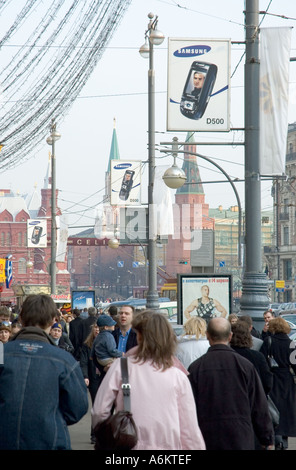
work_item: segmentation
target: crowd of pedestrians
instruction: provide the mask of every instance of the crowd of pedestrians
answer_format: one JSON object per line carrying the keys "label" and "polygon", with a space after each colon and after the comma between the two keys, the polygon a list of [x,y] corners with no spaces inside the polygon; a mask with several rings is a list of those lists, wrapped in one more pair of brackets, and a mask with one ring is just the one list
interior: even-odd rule
{"label": "crowd of pedestrians", "polygon": [[[0,366],[0,450],[50,450],[71,449],[68,426],[77,423],[88,412],[88,396],[91,400],[90,440],[95,443],[95,426],[106,419],[113,411],[123,410],[123,395],[121,387],[120,357],[127,356],[131,389],[132,413],[138,429],[138,441],[135,450],[237,450],[288,449],[288,437],[296,437],[296,400],[294,375],[296,371],[295,346],[288,336],[290,328],[285,319],[273,317],[268,311],[264,313],[265,325],[261,332],[256,331],[249,316],[231,315],[227,319],[222,317],[213,318],[208,321],[194,315],[185,322],[183,335],[177,338],[168,320],[162,314],[149,310],[136,312],[132,306],[126,305],[103,314],[94,307],[82,310],[59,311],[50,296],[41,294],[26,297],[19,315],[14,315],[5,307],[0,307],[0,338],[4,351],[4,359]],[[268,409],[268,396],[272,399],[279,411],[281,421],[275,428]],[[274,362],[270,364],[271,355]]]}

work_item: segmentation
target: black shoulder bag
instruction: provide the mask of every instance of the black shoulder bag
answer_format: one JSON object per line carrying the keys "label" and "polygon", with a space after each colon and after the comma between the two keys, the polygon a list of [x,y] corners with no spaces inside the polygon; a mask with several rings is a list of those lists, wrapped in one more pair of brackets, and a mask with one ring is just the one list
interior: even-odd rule
{"label": "black shoulder bag", "polygon": [[271,349],[272,341],[271,336],[268,336],[268,354],[267,358],[270,369],[272,369],[276,367],[279,367],[278,363],[277,363],[272,354]]}
{"label": "black shoulder bag", "polygon": [[[267,397],[269,412],[274,428],[275,428],[279,425],[280,417],[279,411],[275,404],[269,395],[267,395]],[[271,370],[280,366],[278,364],[276,361],[273,356],[271,352],[272,341],[271,336],[268,336],[268,363]]]}
{"label": "black shoulder bag", "polygon": [[[94,434],[96,439],[95,450],[131,450],[137,443],[138,439],[136,426],[131,412],[130,397],[130,388],[128,373],[128,366],[127,357],[121,357],[120,359],[121,363],[122,385],[124,404],[124,410],[116,412],[109,417],[103,422],[97,424],[94,430]],[[107,375],[104,380],[108,380],[108,373]]]}

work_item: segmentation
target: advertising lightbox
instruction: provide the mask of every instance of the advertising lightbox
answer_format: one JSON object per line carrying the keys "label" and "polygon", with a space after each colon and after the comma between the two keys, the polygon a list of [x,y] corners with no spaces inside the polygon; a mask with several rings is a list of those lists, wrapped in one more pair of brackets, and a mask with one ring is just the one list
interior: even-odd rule
{"label": "advertising lightbox", "polygon": [[208,39],[186,38],[168,38],[168,83],[167,106],[167,131],[229,131],[230,123],[230,39]]}

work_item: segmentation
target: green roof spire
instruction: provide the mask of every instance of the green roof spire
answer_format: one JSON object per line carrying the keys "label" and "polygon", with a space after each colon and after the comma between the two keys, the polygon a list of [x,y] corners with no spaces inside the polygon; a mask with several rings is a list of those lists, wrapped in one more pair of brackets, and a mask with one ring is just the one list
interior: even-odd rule
{"label": "green roof spire", "polygon": [[117,139],[116,128],[116,120],[114,117],[113,121],[114,125],[113,126],[113,133],[112,137],[111,146],[109,157],[108,170],[106,171],[110,172],[111,170],[111,160],[120,160],[119,148]]}

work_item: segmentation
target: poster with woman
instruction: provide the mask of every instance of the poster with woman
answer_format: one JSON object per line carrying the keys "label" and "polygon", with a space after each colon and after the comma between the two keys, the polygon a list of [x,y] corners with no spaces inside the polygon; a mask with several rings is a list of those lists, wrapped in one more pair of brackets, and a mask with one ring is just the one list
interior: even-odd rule
{"label": "poster with woman", "polygon": [[193,316],[197,316],[201,317],[207,321],[214,317],[223,317],[228,318],[231,307],[231,294],[232,290],[231,275],[178,274],[178,323],[182,324],[188,319]]}

